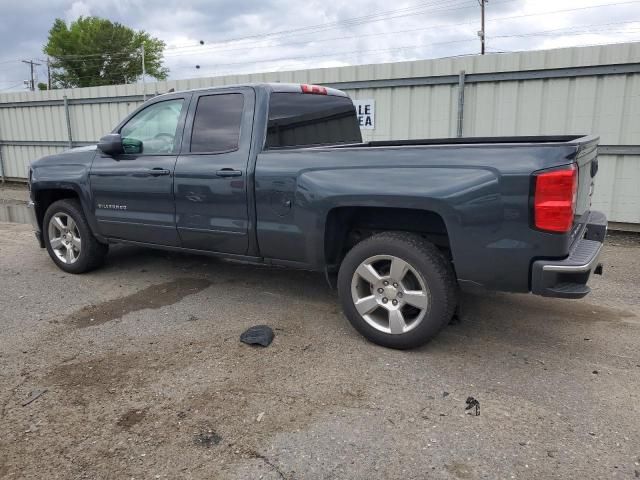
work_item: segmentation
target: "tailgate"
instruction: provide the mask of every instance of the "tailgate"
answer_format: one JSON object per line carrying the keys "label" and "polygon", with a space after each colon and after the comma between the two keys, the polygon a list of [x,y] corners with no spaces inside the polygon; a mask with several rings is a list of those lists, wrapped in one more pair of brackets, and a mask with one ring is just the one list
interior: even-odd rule
{"label": "tailgate", "polygon": [[584,137],[577,140],[578,146],[577,154],[575,160],[578,166],[578,186],[574,228],[572,232],[572,236],[578,235],[583,229],[584,224],[587,222],[591,206],[592,197],[594,188],[594,179],[598,169],[598,165],[597,148],[599,139],[596,137]]}

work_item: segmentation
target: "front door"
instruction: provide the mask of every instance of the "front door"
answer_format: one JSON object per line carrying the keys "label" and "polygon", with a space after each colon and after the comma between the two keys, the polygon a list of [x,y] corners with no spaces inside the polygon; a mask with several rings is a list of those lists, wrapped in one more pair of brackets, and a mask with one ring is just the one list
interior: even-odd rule
{"label": "front door", "polygon": [[184,247],[233,254],[247,254],[248,244],[247,168],[250,150],[255,95],[252,88],[236,88],[213,93],[204,93],[194,96],[186,122],[182,151],[176,164],[174,189],[175,193],[177,228]]}
{"label": "front door", "polygon": [[100,231],[105,237],[165,245],[176,246],[180,244],[176,228],[173,188],[173,177],[177,155],[179,150],[189,97],[183,96],[154,102],[144,107],[116,130],[122,137],[125,154],[110,156],[98,151],[91,169],[90,180],[93,197],[93,206]]}

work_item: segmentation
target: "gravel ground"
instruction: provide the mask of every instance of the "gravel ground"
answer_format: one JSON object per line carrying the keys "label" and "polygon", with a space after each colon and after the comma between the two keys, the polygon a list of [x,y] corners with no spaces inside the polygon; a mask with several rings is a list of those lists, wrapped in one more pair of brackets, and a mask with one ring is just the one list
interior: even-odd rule
{"label": "gravel ground", "polygon": [[[340,312],[336,296],[317,274],[243,265],[206,258],[124,247],[113,247],[104,269],[76,277],[59,271],[35,242],[29,226],[2,222],[0,232],[0,478],[94,479],[145,478],[319,479],[632,478],[640,475],[640,288],[640,236],[610,235],[604,255],[605,276],[592,279],[593,293],[581,302],[504,294],[463,295],[463,317],[425,347],[407,352],[388,350],[368,343],[350,327]],[[249,326],[265,323],[275,328],[276,338],[268,348],[252,348],[239,342],[239,334]],[[480,416],[465,410],[465,400],[471,395],[480,402]]]}
{"label": "gravel ground", "polygon": [[25,184],[19,183],[7,183],[2,185],[0,189],[0,205],[4,203],[14,203],[18,202],[23,203],[28,201],[29,194]]}

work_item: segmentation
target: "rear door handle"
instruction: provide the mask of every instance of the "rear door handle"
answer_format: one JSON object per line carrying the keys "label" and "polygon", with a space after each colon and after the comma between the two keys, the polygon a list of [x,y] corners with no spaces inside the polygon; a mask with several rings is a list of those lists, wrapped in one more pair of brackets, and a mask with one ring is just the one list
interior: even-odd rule
{"label": "rear door handle", "polygon": [[150,173],[151,176],[159,176],[170,175],[170,170],[161,168],[152,168],[149,173]]}
{"label": "rear door handle", "polygon": [[236,170],[229,168],[226,168],[216,171],[216,175],[219,177],[237,177],[242,176],[242,171],[240,170]]}

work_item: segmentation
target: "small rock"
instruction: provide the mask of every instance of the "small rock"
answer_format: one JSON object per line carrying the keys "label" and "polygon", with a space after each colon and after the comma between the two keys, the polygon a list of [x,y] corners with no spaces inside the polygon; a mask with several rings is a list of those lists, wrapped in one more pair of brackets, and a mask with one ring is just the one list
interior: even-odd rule
{"label": "small rock", "polygon": [[449,392],[445,391],[442,393],[442,397],[445,398],[450,395]]}
{"label": "small rock", "polygon": [[257,417],[256,420],[257,422],[261,422],[265,414],[265,412],[260,412]]}
{"label": "small rock", "polygon": [[593,369],[592,374],[596,374],[597,375],[599,373],[598,370],[594,370]]}
{"label": "small rock", "polygon": [[30,404],[43,395],[49,390],[45,389],[39,389],[31,392],[29,397],[22,403],[23,408],[24,407]]}
{"label": "small rock", "polygon": [[270,345],[274,337],[274,332],[269,326],[265,325],[259,325],[251,327],[241,334],[240,338],[241,342],[248,344],[255,345],[260,345],[264,347]]}

